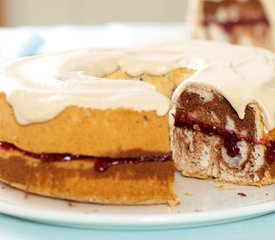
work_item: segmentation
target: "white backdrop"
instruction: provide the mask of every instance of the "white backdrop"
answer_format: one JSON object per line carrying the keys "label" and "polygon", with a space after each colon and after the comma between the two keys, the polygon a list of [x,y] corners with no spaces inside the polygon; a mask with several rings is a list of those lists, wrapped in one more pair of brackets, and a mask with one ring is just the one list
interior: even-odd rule
{"label": "white backdrop", "polygon": [[183,22],[185,18],[187,0],[5,0],[5,5],[6,25],[9,26],[34,25],[69,24],[94,24],[120,21],[127,22]]}

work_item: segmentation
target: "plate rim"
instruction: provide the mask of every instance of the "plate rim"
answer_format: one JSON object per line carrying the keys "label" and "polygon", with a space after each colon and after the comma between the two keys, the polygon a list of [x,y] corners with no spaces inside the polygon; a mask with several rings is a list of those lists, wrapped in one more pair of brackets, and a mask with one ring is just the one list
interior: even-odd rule
{"label": "plate rim", "polygon": [[41,223],[45,223],[53,225],[66,226],[81,228],[108,229],[132,230],[169,229],[176,229],[190,227],[196,227],[236,221],[237,220],[243,220],[270,213],[275,211],[275,201],[272,200],[240,207],[215,210],[207,210],[199,212],[178,213],[164,214],[152,214],[148,215],[140,214],[127,215],[121,214],[92,213],[76,212],[56,212],[55,210],[43,209],[36,209],[27,208],[23,206],[16,205],[12,205],[6,201],[0,200],[0,212],[7,215],[31,221],[36,221]]}

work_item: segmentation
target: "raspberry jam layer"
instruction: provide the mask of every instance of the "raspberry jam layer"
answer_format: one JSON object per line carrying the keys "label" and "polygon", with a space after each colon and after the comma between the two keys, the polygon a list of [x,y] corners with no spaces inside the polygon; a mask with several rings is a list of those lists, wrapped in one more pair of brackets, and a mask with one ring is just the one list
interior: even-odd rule
{"label": "raspberry jam layer", "polygon": [[266,161],[270,164],[275,161],[275,141],[270,141],[267,147],[266,154],[265,152]]}
{"label": "raspberry jam layer", "polygon": [[264,25],[269,26],[269,23],[267,19],[265,18],[255,19],[245,20],[241,20],[233,22],[227,21],[229,22],[220,22],[216,20],[211,18],[212,19],[205,19],[202,24],[205,27],[207,27],[212,24],[218,25],[220,27],[226,32],[230,34],[233,30],[235,27],[242,26],[249,26]]}
{"label": "raspberry jam layer", "polygon": [[275,160],[275,141],[271,141],[267,142],[263,141],[258,141],[251,139],[247,137],[225,129],[221,129],[216,127],[193,119],[187,118],[180,116],[180,114],[176,114],[175,118],[175,122],[174,126],[180,128],[185,128],[193,130],[197,130],[195,126],[199,126],[199,130],[205,134],[209,135],[209,136],[213,135],[220,136],[224,141],[224,148],[226,149],[227,153],[231,158],[235,157],[239,154],[240,150],[238,146],[238,142],[243,141],[245,141],[251,144],[258,144],[265,145],[266,147],[265,157],[267,162],[270,164],[274,162]]}
{"label": "raspberry jam layer", "polygon": [[175,121],[175,127],[191,129],[193,130],[195,129],[195,125],[199,125],[200,131],[208,135],[217,135],[223,138],[224,140],[224,146],[226,149],[228,155],[233,158],[239,154],[240,150],[237,145],[237,143],[243,139],[237,137],[237,135],[233,132],[231,132],[225,129],[220,129],[201,122],[195,121],[191,119],[179,119]]}
{"label": "raspberry jam layer", "polygon": [[81,160],[85,160],[95,161],[94,169],[98,172],[102,172],[106,171],[110,167],[122,164],[135,164],[149,162],[157,162],[172,161],[172,158],[171,153],[155,155],[150,155],[142,156],[135,158],[121,158],[117,159],[98,157],[88,156],[82,155],[60,154],[44,154],[46,153],[39,154],[33,153],[20,149],[14,145],[6,142],[0,142],[0,149],[3,149],[7,151],[17,151],[29,157],[38,159],[44,162],[62,161]]}

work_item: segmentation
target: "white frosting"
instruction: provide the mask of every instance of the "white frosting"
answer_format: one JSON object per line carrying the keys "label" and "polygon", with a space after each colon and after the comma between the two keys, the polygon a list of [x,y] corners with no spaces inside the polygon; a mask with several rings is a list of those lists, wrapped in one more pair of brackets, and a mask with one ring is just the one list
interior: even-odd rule
{"label": "white frosting", "polygon": [[[202,24],[204,15],[203,14],[203,3],[207,0],[189,0],[188,21],[192,28],[193,32],[198,38],[202,38],[206,39],[207,38],[207,34],[206,29]],[[275,50],[275,1],[273,0],[259,0],[260,4],[261,3],[266,14],[266,17],[270,25],[271,33],[271,41],[273,44],[272,48]],[[208,0],[206,1],[213,2],[221,2],[224,0]],[[239,0],[240,2],[244,2],[248,0]]]}
{"label": "white frosting", "polygon": [[137,77],[144,73],[156,75],[163,75],[174,69],[184,66],[194,69],[196,73],[178,87],[173,96],[173,102],[177,100],[182,91],[191,84],[197,84],[209,87],[217,91],[227,98],[237,112],[240,118],[244,117],[245,106],[252,102],[258,103],[263,115],[266,127],[269,131],[275,127],[275,54],[264,50],[233,46],[228,44],[203,41],[188,41],[184,43],[162,46],[160,50],[148,49],[125,50],[113,49],[86,49],[70,51],[60,53],[22,59],[13,62],[2,68],[0,78],[0,91],[5,93],[7,100],[13,108],[18,122],[24,124],[47,121],[53,118],[68,106],[75,106],[94,109],[106,109],[129,108],[139,111],[155,111],[160,115],[166,114],[171,106],[168,98],[157,92],[153,85],[137,80],[111,80],[100,78],[120,68],[133,77]]}
{"label": "white frosting", "polygon": [[272,130],[275,126],[275,54],[267,50],[255,48],[236,46],[223,43],[212,43],[203,41],[199,44],[193,43],[193,50],[191,54],[193,59],[200,59],[200,65],[196,69],[199,70],[186,81],[182,82],[175,91],[172,98],[174,104],[182,92],[190,85],[197,85],[212,89],[218,92],[228,100],[236,111],[239,117],[243,119],[245,115],[245,108],[250,103],[257,103],[261,110],[265,126],[268,131]]}
{"label": "white frosting", "polygon": [[[135,80],[130,81],[120,80],[111,80],[99,78],[120,68],[128,73],[132,76],[138,76],[144,72],[155,74],[161,74],[168,71],[167,67],[171,64],[169,58],[165,58],[163,63],[161,57],[155,53],[146,52],[146,59],[142,59],[145,55],[138,51],[129,51],[109,49],[83,49],[22,59],[13,62],[2,68],[0,78],[0,90],[6,94],[7,101],[11,104],[14,109],[17,120],[20,124],[27,124],[35,122],[41,122],[52,119],[67,107],[72,106],[104,110],[106,109],[129,108],[139,111],[157,111],[157,115],[165,115],[169,109],[170,105],[170,100],[162,94],[158,93],[153,85],[143,82]],[[154,66],[148,62],[152,58],[156,58],[159,60],[154,60]]]}

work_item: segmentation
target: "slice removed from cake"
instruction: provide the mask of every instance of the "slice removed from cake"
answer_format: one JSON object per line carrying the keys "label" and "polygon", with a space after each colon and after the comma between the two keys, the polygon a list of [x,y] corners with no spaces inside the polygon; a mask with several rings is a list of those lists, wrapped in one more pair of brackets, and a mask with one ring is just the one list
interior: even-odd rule
{"label": "slice removed from cake", "polygon": [[230,42],[236,44],[268,48],[274,51],[275,47],[274,42],[275,38],[274,21],[275,1],[267,0],[248,0],[244,1],[240,0],[219,0],[215,1],[211,0],[190,0],[189,9],[189,24],[190,24],[193,37],[197,38]]}
{"label": "slice removed from cake", "polygon": [[217,92],[207,87],[194,85],[190,85],[182,91],[175,104],[173,111],[171,111],[170,119],[172,124],[171,135],[173,157],[177,168],[183,175],[192,177],[205,178],[203,179],[212,178],[224,182],[234,183],[248,185],[261,185],[275,182],[275,141],[274,130],[265,134],[264,125],[260,109],[257,104],[253,103],[246,106],[244,119],[240,119],[237,113],[226,98]]}

